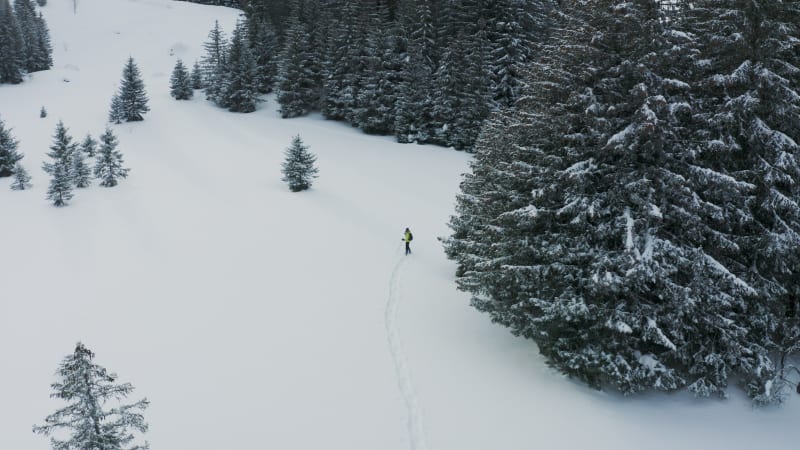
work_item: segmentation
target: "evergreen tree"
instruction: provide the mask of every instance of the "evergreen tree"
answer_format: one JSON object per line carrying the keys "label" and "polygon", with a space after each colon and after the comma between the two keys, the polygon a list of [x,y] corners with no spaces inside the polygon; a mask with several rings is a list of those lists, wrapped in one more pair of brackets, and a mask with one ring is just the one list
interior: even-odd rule
{"label": "evergreen tree", "polygon": [[263,93],[271,93],[275,84],[278,72],[278,59],[279,47],[278,38],[271,26],[265,19],[258,20],[248,20],[248,34],[251,51],[255,58],[256,70],[256,80],[258,92]]}
{"label": "evergreen tree", "polygon": [[0,0],[0,84],[5,83],[17,84],[22,82],[25,71],[25,55],[26,57],[24,42],[18,22],[9,2],[9,0]]}
{"label": "evergreen tree", "polygon": [[315,166],[316,157],[308,151],[308,147],[304,145],[299,135],[294,137],[291,146],[286,150],[285,154],[286,158],[282,165],[283,180],[287,183],[292,192],[296,192],[308,189],[312,186],[313,179],[317,178],[318,169]]}
{"label": "evergreen tree", "polygon": [[407,36],[407,55],[403,63],[400,76],[401,81],[398,87],[398,100],[396,106],[395,133],[399,142],[406,143],[413,142],[424,143],[429,141],[434,132],[432,129],[431,104],[434,95],[432,79],[437,66],[438,54],[436,47],[436,34],[433,22],[433,14],[430,0],[411,0],[402,13],[400,19]]}
{"label": "evergreen tree", "polygon": [[[73,354],[66,357],[61,363],[57,373],[59,380],[51,385],[53,392],[51,396],[65,401],[69,404],[46,417],[44,425],[33,427],[34,433],[50,436],[53,450],[66,449],[141,450],[149,449],[148,443],[141,445],[133,444],[135,437],[133,432],[145,433],[148,428],[142,413],[150,404],[145,398],[134,403],[109,408],[105,405],[110,401],[118,401],[126,398],[134,391],[134,387],[128,383],[118,384],[116,375],[94,362],[94,354],[82,344],[78,343]],[[65,430],[69,436],[61,437],[60,430]]]}
{"label": "evergreen tree", "polygon": [[286,33],[286,43],[282,53],[278,79],[277,102],[281,105],[280,110],[282,117],[287,118],[302,116],[317,108],[320,100],[321,64],[314,50],[315,45],[309,25],[302,20],[303,8],[306,0],[296,0],[291,20]]}
{"label": "evergreen tree", "polygon": [[191,81],[190,76],[185,67],[180,59],[178,59],[172,73],[170,81],[171,96],[177,100],[187,100],[192,98],[193,94],[193,89],[191,85]]}
{"label": "evergreen tree", "polygon": [[110,128],[106,128],[105,133],[100,136],[101,145],[97,155],[96,164],[94,170],[95,177],[100,180],[100,185],[106,187],[112,187],[117,185],[120,178],[126,178],[130,169],[123,167],[123,156],[116,148],[118,144],[117,139]]}
{"label": "evergreen tree", "polygon": [[191,81],[191,87],[194,89],[203,89],[204,86],[203,81],[203,73],[198,61],[195,61],[190,77]]}
{"label": "evergreen tree", "polygon": [[724,395],[730,376],[764,380],[772,378],[766,339],[751,324],[751,314],[759,312],[757,286],[738,261],[737,229],[750,223],[742,194],[750,188],[719,170],[695,148],[692,92],[682,77],[693,72],[684,60],[693,53],[690,34],[670,31],[657,1],[638,0],[624,4],[600,0],[590,10],[581,2],[562,2],[565,14],[543,61],[533,67],[531,81],[518,111],[503,120],[493,120],[480,139],[472,174],[464,178],[456,215],[450,223],[455,233],[446,242],[447,253],[458,261],[459,287],[473,293],[473,305],[518,334],[535,340],[551,365],[596,387],[610,385],[626,393],[649,389],[674,390],[685,386],[698,395]]}
{"label": "evergreen tree", "polygon": [[223,93],[224,101],[230,111],[247,113],[255,111],[258,98],[258,73],[255,60],[246,41],[246,31],[244,22],[238,22],[231,39],[227,61],[229,71],[227,75],[227,82]]}
{"label": "evergreen tree", "polygon": [[[741,326],[748,328],[754,340],[766,336],[768,341],[762,343],[774,358],[758,353],[759,359],[751,361],[742,370],[749,394],[759,402],[772,402],[784,396],[786,359],[800,350],[799,330],[795,311],[800,285],[795,274],[800,264],[800,165],[800,86],[798,72],[800,57],[795,44],[800,36],[800,6],[795,2],[724,0],[702,0],[686,11],[684,21],[687,31],[697,36],[695,93],[700,106],[696,119],[701,125],[693,137],[698,141],[697,158],[736,185],[739,196],[733,198],[720,191],[710,191],[704,196],[725,207],[727,225],[734,236],[724,265],[754,289],[754,301],[745,303],[746,317]],[[701,378],[693,388],[700,393],[713,392],[717,385]]]}
{"label": "evergreen tree", "polygon": [[73,152],[72,157],[72,164],[70,176],[76,188],[83,188],[88,187],[91,183],[91,169],[86,163],[84,152],[76,148]]}
{"label": "evergreen tree", "polygon": [[47,0],[37,0],[37,4],[41,7],[42,7],[46,6],[47,2]]}
{"label": "evergreen tree", "polygon": [[112,97],[110,108],[109,117],[109,122],[116,124],[120,124],[125,118],[122,102],[119,93],[115,93]]}
{"label": "evergreen tree", "polygon": [[[133,58],[130,56],[124,68],[119,90],[117,97],[119,104],[120,119],[130,122],[143,120],[143,114],[149,111],[148,100],[143,82],[140,75],[140,72]],[[112,99],[112,118],[114,109]]]}
{"label": "evergreen tree", "polygon": [[13,181],[11,185],[11,190],[24,190],[29,188],[32,186],[30,182],[31,178],[26,170],[21,163],[16,163],[14,170]]}
{"label": "evergreen tree", "polygon": [[204,45],[206,55],[202,58],[201,63],[206,98],[219,106],[225,107],[223,95],[226,89],[227,71],[225,36],[217,20],[214,27],[209,33],[208,40]]}
{"label": "evergreen tree", "polygon": [[73,164],[73,158],[77,151],[77,144],[73,143],[67,129],[61,121],[59,121],[53,138],[53,142],[47,155],[51,158],[52,162],[43,164],[43,170],[52,176],[46,199],[53,201],[55,206],[63,206],[73,197],[72,188],[74,183],[72,178]]}
{"label": "evergreen tree", "polygon": [[47,116],[47,112],[44,106],[42,106],[40,110],[40,118],[46,118]]}
{"label": "evergreen tree", "polygon": [[51,172],[51,181],[47,193],[47,199],[53,201],[54,206],[60,207],[66,205],[68,201],[72,199],[72,181],[70,175],[69,167],[67,167],[62,164],[55,164]]}
{"label": "evergreen tree", "polygon": [[337,34],[332,37],[332,48],[333,54],[328,56],[322,112],[327,119],[336,120],[343,120],[349,118],[356,108],[358,92],[360,81],[366,69],[364,55],[366,43],[366,4],[358,0],[343,0],[341,23]]}
{"label": "evergreen tree", "polygon": [[33,41],[29,44],[30,58],[29,56],[30,72],[46,70],[50,69],[53,65],[52,54],[52,48],[49,30],[41,12],[34,19],[33,23],[34,31]]}
{"label": "evergreen tree", "polygon": [[32,0],[14,0],[14,10],[19,28],[22,42],[22,50],[24,57],[24,61],[23,66],[27,72],[33,72],[36,66],[34,63],[34,52],[36,41],[37,28],[35,7]]}
{"label": "evergreen tree", "polygon": [[0,177],[6,177],[13,174],[15,165],[22,159],[22,155],[17,151],[18,143],[11,134],[11,129],[6,128],[2,118],[0,118]]}
{"label": "evergreen tree", "polygon": [[86,138],[81,142],[80,150],[88,157],[93,157],[96,155],[98,142],[89,134],[87,133]]}

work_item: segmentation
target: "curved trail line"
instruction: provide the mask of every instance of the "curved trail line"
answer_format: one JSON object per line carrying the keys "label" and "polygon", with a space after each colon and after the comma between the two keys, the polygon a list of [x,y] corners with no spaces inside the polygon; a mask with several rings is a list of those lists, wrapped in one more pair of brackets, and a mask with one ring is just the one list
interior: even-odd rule
{"label": "curved trail line", "polygon": [[408,361],[403,350],[397,323],[397,314],[400,303],[400,272],[407,257],[401,257],[396,263],[391,275],[389,292],[385,312],[385,325],[390,352],[394,363],[399,390],[405,402],[407,413],[407,426],[411,450],[427,450],[423,427],[422,416],[408,366]]}

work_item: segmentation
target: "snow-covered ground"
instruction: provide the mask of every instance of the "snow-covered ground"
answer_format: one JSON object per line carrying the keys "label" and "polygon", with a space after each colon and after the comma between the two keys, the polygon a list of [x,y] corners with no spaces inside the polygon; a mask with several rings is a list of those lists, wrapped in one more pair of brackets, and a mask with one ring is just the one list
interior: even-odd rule
{"label": "snow-covered ground", "polygon": [[[282,121],[271,98],[254,114],[238,115],[213,107],[201,98],[179,103],[168,96],[169,77],[177,56],[190,66],[202,53],[202,46],[215,19],[230,33],[238,11],[163,0],[78,0],[75,15],[72,0],[50,0],[43,10],[53,37],[55,67],[18,86],[0,85],[0,116],[12,128],[35,184],[33,191],[13,192],[2,179],[0,198],[0,450],[48,449],[48,440],[30,431],[61,403],[48,398],[56,367],[80,339],[97,354],[97,360],[153,402],[145,414],[152,430],[146,435],[153,449],[230,450],[253,449],[399,450],[658,449],[797,449],[800,404],[795,393],[784,406],[755,411],[738,393],[726,401],[697,401],[685,395],[648,395],[632,398],[592,391],[549,370],[531,343],[514,337],[468,306],[468,296],[454,289],[452,263],[446,260],[436,237],[445,235],[461,173],[467,170],[468,155],[441,148],[399,144],[315,117]],[[75,139],[102,132],[111,98],[127,58],[133,55],[142,72],[152,107],[144,122],[114,126],[132,174],[117,187],[79,189],[69,207],[57,209],[44,199],[48,179],[41,169],[57,120],[62,119]],[[292,136],[299,133],[317,156],[321,176],[311,191],[292,194],[280,180],[280,162]],[[404,258],[400,238],[406,225],[414,231],[413,255]],[[42,105],[50,112],[47,118],[38,118]]]}

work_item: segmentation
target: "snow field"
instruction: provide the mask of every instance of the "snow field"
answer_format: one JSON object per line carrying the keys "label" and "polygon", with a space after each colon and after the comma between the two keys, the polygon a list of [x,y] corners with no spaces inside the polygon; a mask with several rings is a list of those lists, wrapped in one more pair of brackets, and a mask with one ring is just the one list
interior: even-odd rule
{"label": "snow field", "polygon": [[[43,10],[53,38],[55,67],[17,86],[0,85],[0,115],[18,140],[35,189],[14,193],[0,180],[0,348],[4,357],[0,365],[0,449],[31,450],[48,448],[48,441],[29,430],[60,404],[47,397],[57,364],[81,340],[97,354],[97,361],[137,387],[135,398],[148,397],[149,440],[153,449],[279,449],[414,450],[641,449],[795,449],[800,403],[794,398],[782,407],[753,411],[741,396],[722,402],[652,394],[630,399],[596,392],[571,382],[547,368],[532,343],[514,337],[469,307],[467,296],[454,290],[453,270],[435,238],[447,234],[446,222],[469,156],[448,149],[397,144],[319,117],[280,120],[273,97],[254,114],[232,114],[208,104],[199,91],[191,102],[178,102],[169,97],[169,75],[178,56],[189,66],[202,55],[202,44],[217,18],[229,37],[238,11],[165,0],[79,0],[76,15],[69,0],[50,0]],[[128,55],[134,57],[142,73],[152,109],[143,122],[113,126],[131,174],[116,187],[79,189],[68,208],[54,208],[44,199],[48,178],[41,169],[57,120],[62,119],[76,141],[103,131],[110,101]],[[291,193],[279,177],[283,152],[297,133],[317,156],[321,175],[309,192]],[[414,232],[413,255],[404,258],[400,238],[406,225]],[[44,120],[38,116],[41,105],[50,113]]]}

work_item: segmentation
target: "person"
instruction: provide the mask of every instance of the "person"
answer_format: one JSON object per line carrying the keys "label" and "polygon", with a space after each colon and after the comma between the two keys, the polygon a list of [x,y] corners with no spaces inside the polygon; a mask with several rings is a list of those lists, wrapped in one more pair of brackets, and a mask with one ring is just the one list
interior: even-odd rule
{"label": "person", "polygon": [[407,255],[411,253],[410,244],[410,243],[413,238],[413,236],[409,228],[407,226],[404,233],[404,237],[401,239],[405,241],[405,254]]}

